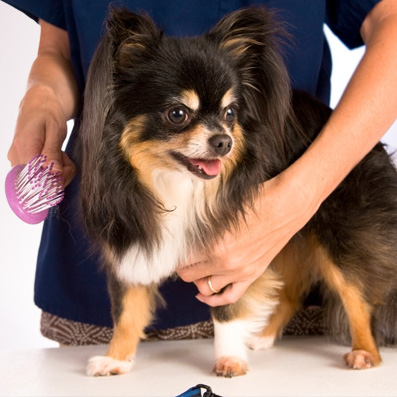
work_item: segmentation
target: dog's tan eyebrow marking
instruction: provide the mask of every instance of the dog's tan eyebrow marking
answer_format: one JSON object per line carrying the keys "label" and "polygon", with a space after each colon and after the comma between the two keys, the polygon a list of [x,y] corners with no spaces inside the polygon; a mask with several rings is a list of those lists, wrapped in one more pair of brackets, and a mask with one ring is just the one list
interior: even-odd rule
{"label": "dog's tan eyebrow marking", "polygon": [[140,135],[144,128],[146,124],[146,115],[140,115],[131,119],[127,124],[123,132],[122,133],[119,145],[128,159],[129,153],[132,147],[138,143]]}
{"label": "dog's tan eyebrow marking", "polygon": [[199,97],[195,91],[193,90],[186,90],[184,91],[183,91],[180,97],[181,102],[188,108],[195,111],[199,109],[200,103]]}
{"label": "dog's tan eyebrow marking", "polygon": [[223,97],[221,103],[222,108],[224,109],[230,105],[231,103],[235,102],[236,98],[234,94],[233,90],[232,88],[228,90]]}

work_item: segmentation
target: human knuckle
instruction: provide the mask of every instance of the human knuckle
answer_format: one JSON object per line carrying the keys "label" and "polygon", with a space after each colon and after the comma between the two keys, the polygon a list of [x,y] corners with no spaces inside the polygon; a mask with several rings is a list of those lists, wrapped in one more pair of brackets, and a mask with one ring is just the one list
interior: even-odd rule
{"label": "human knuckle", "polygon": [[16,134],[14,137],[12,144],[12,148],[17,150],[25,147],[26,145],[26,141],[25,137],[21,134]]}
{"label": "human knuckle", "polygon": [[233,271],[236,267],[236,265],[235,260],[229,257],[225,257],[222,261],[222,268],[227,271]]}
{"label": "human knuckle", "polygon": [[229,297],[228,300],[228,304],[233,304],[237,303],[237,302],[239,299],[239,297],[235,295],[233,295]]}
{"label": "human knuckle", "polygon": [[179,271],[178,274],[179,278],[185,282],[191,282],[193,281],[189,275],[182,271]]}
{"label": "human knuckle", "polygon": [[239,296],[236,294],[232,292],[228,292],[230,293],[225,293],[222,298],[223,303],[224,305],[229,304],[234,304],[239,300]]}
{"label": "human knuckle", "polygon": [[251,265],[242,265],[240,268],[241,273],[241,277],[244,279],[252,278],[254,270]]}

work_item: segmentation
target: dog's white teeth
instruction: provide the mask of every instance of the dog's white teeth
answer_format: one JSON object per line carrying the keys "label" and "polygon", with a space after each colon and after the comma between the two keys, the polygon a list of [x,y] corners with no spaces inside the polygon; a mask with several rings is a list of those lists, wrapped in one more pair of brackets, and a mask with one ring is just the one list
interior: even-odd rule
{"label": "dog's white teeth", "polygon": [[204,170],[203,169],[200,165],[197,165],[196,168],[200,171]]}

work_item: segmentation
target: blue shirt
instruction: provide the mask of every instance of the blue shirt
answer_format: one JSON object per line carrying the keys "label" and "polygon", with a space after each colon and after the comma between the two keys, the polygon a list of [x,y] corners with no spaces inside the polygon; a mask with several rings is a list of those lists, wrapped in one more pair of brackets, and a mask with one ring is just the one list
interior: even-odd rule
{"label": "blue shirt", "polygon": [[[351,49],[363,44],[359,32],[362,23],[367,14],[379,0],[272,0],[264,1],[242,0],[126,0],[117,2],[128,6],[132,11],[146,11],[168,35],[184,36],[199,35],[209,30],[224,15],[237,9],[255,4],[264,4],[278,11],[278,20],[286,22],[286,28],[293,37],[293,46],[284,49],[284,58],[294,87],[308,91],[327,103],[330,96],[331,56],[323,31],[323,26],[326,22],[336,35]],[[79,181],[78,175],[67,188],[64,200],[56,210],[52,210],[44,225],[38,258],[35,286],[35,303],[45,311],[67,319],[103,326],[111,326],[110,301],[107,293],[105,273],[99,268],[97,257],[93,253],[76,214],[76,203]],[[4,0],[36,20],[41,19],[68,31],[73,66],[80,91],[83,92],[90,61],[100,38],[109,3],[103,0]],[[161,291],[167,303],[167,308],[158,310],[154,327],[160,329],[190,324],[209,319],[209,308],[195,299],[196,287],[178,280],[169,280],[162,285]],[[66,150],[71,154],[75,137],[73,132]]]}

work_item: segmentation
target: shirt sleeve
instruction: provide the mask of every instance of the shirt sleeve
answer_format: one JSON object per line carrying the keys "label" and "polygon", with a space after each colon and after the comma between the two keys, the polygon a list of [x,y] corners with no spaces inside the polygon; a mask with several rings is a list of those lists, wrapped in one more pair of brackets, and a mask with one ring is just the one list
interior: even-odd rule
{"label": "shirt sleeve", "polygon": [[66,26],[63,3],[63,0],[1,0],[24,13],[31,18],[38,22],[39,19],[42,19],[49,23],[62,29],[66,30]]}
{"label": "shirt sleeve", "polygon": [[327,0],[327,11],[326,22],[335,35],[336,34],[348,48],[353,49],[358,47],[364,44],[360,34],[360,29],[363,22],[367,15],[377,3],[378,3],[382,0]]}

